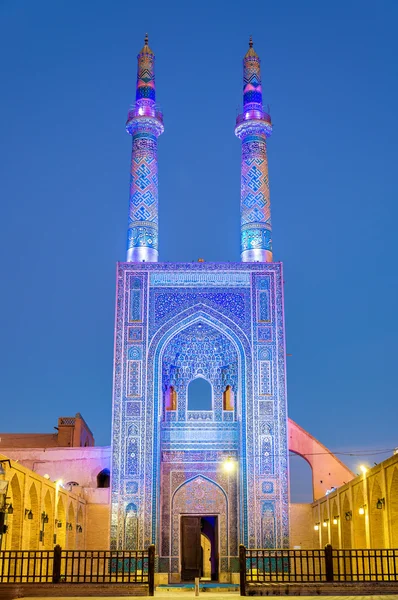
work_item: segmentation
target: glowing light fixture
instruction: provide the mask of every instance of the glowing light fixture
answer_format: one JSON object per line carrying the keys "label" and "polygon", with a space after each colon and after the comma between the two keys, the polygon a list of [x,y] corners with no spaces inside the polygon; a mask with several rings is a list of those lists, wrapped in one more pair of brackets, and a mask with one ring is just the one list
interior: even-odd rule
{"label": "glowing light fixture", "polygon": [[235,469],[236,464],[233,458],[232,457],[228,457],[223,463],[223,467],[226,472],[229,473],[233,472]]}
{"label": "glowing light fixture", "polygon": [[317,531],[319,530],[319,524],[315,524],[314,526],[314,530]]}
{"label": "glowing light fixture", "polygon": [[336,516],[333,518],[333,525],[337,525],[338,523],[338,518],[340,517]]}
{"label": "glowing light fixture", "polygon": [[359,509],[359,513],[360,515],[364,515],[365,513],[365,507],[363,506],[362,505]]}
{"label": "glowing light fixture", "polygon": [[380,510],[385,506],[385,498],[379,498],[376,503],[376,508]]}
{"label": "glowing light fixture", "polygon": [[361,472],[364,474],[368,471],[367,467],[363,465],[361,465],[360,468]]}
{"label": "glowing light fixture", "polygon": [[327,527],[327,523],[328,524],[326,519],[325,521],[324,519],[323,523],[323,527]]}

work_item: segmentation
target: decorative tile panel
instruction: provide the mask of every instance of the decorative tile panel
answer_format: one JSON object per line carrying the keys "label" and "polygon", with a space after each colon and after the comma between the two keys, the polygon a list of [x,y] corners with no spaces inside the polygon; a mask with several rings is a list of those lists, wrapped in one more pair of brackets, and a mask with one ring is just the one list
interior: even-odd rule
{"label": "decorative tile panel", "polygon": [[[177,533],[173,510],[173,495],[177,488],[197,476],[221,486],[225,504],[223,527],[220,543],[225,550],[219,559],[227,566],[228,556],[237,558],[239,540],[254,548],[268,543],[282,547],[288,543],[287,462],[287,438],[285,388],[285,358],[281,267],[277,264],[210,263],[198,264],[125,263],[119,264],[116,325],[112,480],[112,548],[123,548],[133,540],[143,549],[153,542],[162,554],[158,563],[179,571],[179,548],[172,549],[172,540]],[[188,411],[187,392],[189,382],[199,375],[211,383],[213,391],[213,411]],[[222,464],[230,456],[234,456],[238,463],[234,487],[229,487]],[[171,384],[177,392],[177,410],[164,411],[164,392]],[[234,411],[223,411],[223,392],[228,384],[233,389]],[[133,503],[137,510],[126,525],[126,505]],[[195,501],[196,493],[189,498],[199,511],[204,507]],[[266,494],[272,505],[263,505],[261,494]],[[260,319],[272,319],[272,325],[259,324]],[[137,318],[140,324],[131,324],[132,317]],[[132,306],[131,293],[137,294]],[[227,285],[229,272],[232,286]]]}
{"label": "decorative tile panel", "polygon": [[259,392],[260,396],[270,395],[272,394],[271,375],[271,365],[270,361],[259,361]]}
{"label": "decorative tile panel", "polygon": [[128,370],[128,383],[127,396],[132,396],[141,397],[141,362],[137,360],[129,360],[127,364]]}

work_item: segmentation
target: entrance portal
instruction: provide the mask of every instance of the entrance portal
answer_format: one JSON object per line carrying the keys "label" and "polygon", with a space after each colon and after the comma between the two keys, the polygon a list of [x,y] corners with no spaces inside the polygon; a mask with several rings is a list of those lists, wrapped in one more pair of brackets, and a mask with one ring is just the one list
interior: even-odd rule
{"label": "entrance portal", "polygon": [[192,515],[192,516],[181,516],[181,581],[192,581],[197,577],[208,578],[214,581],[218,581],[218,529],[217,516],[208,516]]}

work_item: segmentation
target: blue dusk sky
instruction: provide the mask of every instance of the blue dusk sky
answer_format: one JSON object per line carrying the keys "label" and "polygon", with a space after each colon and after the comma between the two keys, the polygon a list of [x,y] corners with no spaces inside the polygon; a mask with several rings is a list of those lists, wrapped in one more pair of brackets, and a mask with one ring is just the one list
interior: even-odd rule
{"label": "blue dusk sky", "polygon": [[134,100],[137,56],[146,32],[156,56],[157,99],[164,112],[165,132],[159,141],[160,256],[162,261],[239,261],[240,142],[234,137],[234,120],[242,101],[242,60],[251,34],[261,59],[264,103],[269,105],[275,129],[268,146],[275,261],[284,262],[289,415],[332,450],[371,454],[347,459],[354,470],[361,461],[372,465],[384,455],[371,452],[397,447],[397,341],[398,337],[397,276],[398,3],[394,1],[342,0],[288,0],[251,3],[226,0],[132,2],[125,0],[0,0],[1,120],[1,263],[2,267],[0,377],[1,405],[0,432],[52,432],[58,417],[82,413],[100,445],[110,444],[115,278],[116,262],[125,258],[131,140],[124,128],[129,104]]}

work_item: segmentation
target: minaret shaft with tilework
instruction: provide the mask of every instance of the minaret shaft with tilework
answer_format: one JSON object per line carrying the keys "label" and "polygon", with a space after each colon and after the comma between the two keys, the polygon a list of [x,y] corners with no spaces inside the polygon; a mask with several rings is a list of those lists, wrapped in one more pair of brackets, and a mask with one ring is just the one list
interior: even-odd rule
{"label": "minaret shaft with tilework", "polygon": [[249,48],[243,60],[243,113],[237,117],[235,133],[242,143],[241,178],[241,261],[246,262],[272,262],[272,237],[269,186],[266,140],[272,133],[271,117],[263,110],[260,64],[260,60],[253,47],[252,39],[250,37]]}
{"label": "minaret shaft with tilework", "polygon": [[127,262],[158,262],[158,173],[157,150],[157,138],[164,131],[162,114],[155,105],[155,75],[154,71],[155,57],[148,45],[148,36],[146,36],[144,46],[138,56],[138,65],[136,95],[136,100],[129,112],[126,127],[127,132],[132,136],[132,149],[130,191],[128,236],[127,247]]}

